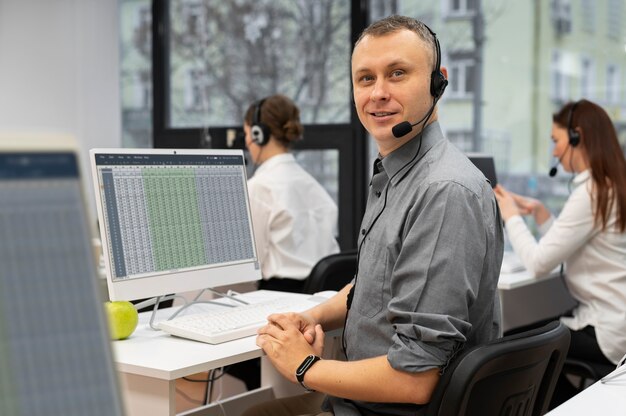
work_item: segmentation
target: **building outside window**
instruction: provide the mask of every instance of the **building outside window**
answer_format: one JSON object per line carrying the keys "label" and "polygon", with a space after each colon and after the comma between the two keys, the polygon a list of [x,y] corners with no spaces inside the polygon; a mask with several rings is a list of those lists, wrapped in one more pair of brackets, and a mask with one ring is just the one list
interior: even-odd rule
{"label": "building outside window", "polygon": [[454,55],[451,55],[450,61],[448,65],[450,76],[449,93],[448,98],[465,98],[463,99],[471,98],[473,91],[474,84],[473,82],[474,60],[462,57],[455,59]]}
{"label": "building outside window", "polygon": [[150,0],[120,0],[120,77],[122,125],[122,146],[127,147],[152,147],[152,35],[151,4]]}
{"label": "building outside window", "polygon": [[581,61],[580,91],[580,96],[592,100],[594,97],[594,86],[595,84],[594,67],[593,63],[590,58],[584,57]]}
{"label": "building outside window", "polygon": [[[625,20],[626,0],[548,0],[544,1],[482,0],[480,6],[484,36],[481,44],[474,35],[478,0],[366,0],[349,2],[326,0],[241,0],[224,2],[216,0],[165,0],[170,31],[164,49],[169,53],[164,79],[156,80],[155,85],[168,84],[164,119],[174,138],[185,132],[192,135],[213,126],[240,126],[247,104],[277,91],[292,97],[301,108],[306,132],[304,142],[314,144],[325,137],[326,145],[300,151],[297,156],[335,198],[341,199],[337,172],[341,169],[343,153],[326,147],[330,143],[343,144],[354,139],[353,129],[360,127],[350,100],[350,56],[353,38],[350,28],[357,13],[350,9],[354,4],[369,11],[371,20],[395,13],[414,17],[426,22],[437,34],[442,46],[442,65],[446,67],[450,83],[439,104],[439,119],[450,140],[461,149],[493,153],[501,183],[514,191],[546,200],[556,214],[568,194],[569,175],[547,176],[548,168],[556,162],[551,158],[550,137],[552,114],[568,101],[586,98],[606,107],[616,126],[622,145],[626,148],[626,59],[621,23]],[[151,73],[150,0],[120,0],[120,19],[123,134],[125,146],[151,145]],[[362,154],[364,166],[370,166],[368,157],[376,157],[376,149],[369,140],[369,151]],[[477,133],[478,147],[469,138]]]}
{"label": "building outside window", "polygon": [[464,16],[470,14],[474,12],[476,7],[476,0],[447,0],[447,11],[450,17],[459,16]]}

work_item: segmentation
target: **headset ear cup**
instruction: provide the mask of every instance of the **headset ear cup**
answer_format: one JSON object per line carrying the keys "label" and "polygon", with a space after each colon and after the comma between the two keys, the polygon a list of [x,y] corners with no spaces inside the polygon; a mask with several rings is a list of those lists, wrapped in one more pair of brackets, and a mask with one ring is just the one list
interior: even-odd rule
{"label": "headset ear cup", "polygon": [[251,128],[250,132],[251,136],[253,142],[260,146],[266,145],[269,140],[270,132],[268,127],[262,123],[254,124]]}
{"label": "headset ear cup", "polygon": [[575,101],[572,105],[568,114],[567,127],[568,137],[570,147],[574,147],[578,145],[580,141],[580,134],[573,126],[573,118],[575,109],[579,105],[580,101]]}
{"label": "headset ear cup", "polygon": [[580,133],[576,130],[571,128],[568,132],[569,138],[569,142],[570,146],[575,147],[580,143]]}
{"label": "headset ear cup", "polygon": [[258,145],[262,145],[264,141],[264,137],[263,132],[260,126],[255,124],[256,125],[252,125],[250,130],[251,138],[252,142],[253,142]]}
{"label": "headset ear cup", "polygon": [[439,99],[443,94],[448,84],[448,80],[446,79],[444,75],[441,71],[437,70],[432,72],[431,77],[430,92],[433,97]]}
{"label": "headset ear cup", "polygon": [[269,127],[261,122],[261,108],[266,98],[260,100],[257,104],[253,114],[251,129],[251,138],[253,142],[260,146],[262,146],[268,143],[270,138],[271,131]]}

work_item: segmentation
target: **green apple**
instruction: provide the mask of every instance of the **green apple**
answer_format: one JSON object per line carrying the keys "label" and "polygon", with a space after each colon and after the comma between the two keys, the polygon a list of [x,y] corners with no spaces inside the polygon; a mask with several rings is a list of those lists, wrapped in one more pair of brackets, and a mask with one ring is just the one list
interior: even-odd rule
{"label": "green apple", "polygon": [[138,313],[133,304],[127,301],[109,301],[104,304],[109,325],[110,335],[112,339],[117,340],[125,339],[131,335],[136,328],[138,323]]}

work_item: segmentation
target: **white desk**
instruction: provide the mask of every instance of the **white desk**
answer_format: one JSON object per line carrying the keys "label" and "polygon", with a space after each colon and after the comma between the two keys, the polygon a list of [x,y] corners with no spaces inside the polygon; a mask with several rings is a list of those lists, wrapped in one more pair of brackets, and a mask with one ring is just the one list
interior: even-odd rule
{"label": "white desk", "polygon": [[569,311],[576,306],[576,302],[571,296],[558,270],[553,271],[549,276],[537,279],[532,277],[526,270],[514,273],[501,273],[498,286],[502,308],[502,328],[506,331],[528,325],[547,319],[559,316]]}
{"label": "white desk", "polygon": [[[263,352],[255,345],[255,337],[249,337],[221,344],[214,345],[177,338],[148,328],[149,313],[142,313],[138,328],[129,339],[113,342],[114,357],[121,380],[124,399],[130,416],[139,415],[169,416],[175,414],[176,405],[175,380],[182,377],[262,356]],[[526,271],[510,274],[502,274],[498,285],[503,309],[503,329],[507,330],[556,316],[570,309],[573,304],[561,279],[557,274],[541,280],[532,279]],[[262,362],[262,386],[271,385],[277,397],[301,391],[299,387],[281,379],[268,363]],[[268,291],[259,291],[243,295],[249,300],[262,299],[268,295]],[[172,308],[157,311],[157,321],[172,314]],[[299,295],[289,294],[307,299],[311,295]]]}
{"label": "white desk", "polygon": [[[569,400],[546,414],[552,416],[586,416],[591,415],[614,416],[623,416],[626,412],[626,373],[624,373],[605,384],[598,381]],[[620,368],[616,371],[624,370]]]}
{"label": "white desk", "polygon": [[[174,337],[159,331],[155,331],[149,328],[148,323],[151,313],[141,313],[138,327],[131,337],[125,340],[113,342],[113,354],[121,380],[123,396],[129,415],[149,415],[153,416],[174,415],[176,407],[175,380],[182,377],[262,356],[263,352],[255,343],[255,337],[249,337],[225,343],[214,345]],[[243,295],[246,300],[256,301],[272,296],[294,295],[307,299],[312,295],[285,294],[277,292],[259,291]],[[171,308],[157,311],[157,320],[167,318],[175,309]],[[264,384],[269,383],[268,376],[263,375]],[[313,304],[304,301],[305,310]],[[206,308],[208,305],[199,305],[192,308]]]}

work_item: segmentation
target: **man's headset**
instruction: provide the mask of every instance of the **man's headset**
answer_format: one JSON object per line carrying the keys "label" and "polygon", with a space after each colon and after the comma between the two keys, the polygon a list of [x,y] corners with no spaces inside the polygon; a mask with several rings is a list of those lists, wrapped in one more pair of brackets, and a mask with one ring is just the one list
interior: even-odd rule
{"label": "man's headset", "polygon": [[[573,118],[574,112],[580,101],[575,101],[572,105],[568,113],[567,129],[568,139],[568,143],[571,148],[576,147],[580,142],[580,132],[576,130],[573,126]],[[562,159],[570,148],[568,148],[559,158],[556,164],[550,169],[549,174],[550,177],[554,177],[558,172],[558,166],[561,162]]]}
{"label": "man's headset", "polygon": [[430,87],[430,93],[433,98],[433,103],[422,119],[414,123],[407,121],[402,122],[396,125],[392,129],[393,135],[397,138],[401,138],[410,132],[414,126],[415,126],[431,116],[437,102],[443,94],[449,82],[441,71],[441,53],[440,44],[436,35],[425,23],[424,26],[432,36],[435,47],[435,65],[431,74]]}
{"label": "man's headset", "polygon": [[446,79],[444,75],[441,71],[441,53],[440,44],[436,35],[428,26],[424,24],[424,25],[431,35],[435,44],[436,63],[431,76],[430,91],[432,96],[438,100],[443,94],[448,84],[448,80]]}
{"label": "man's headset", "polygon": [[259,101],[256,105],[254,110],[253,115],[252,123],[250,132],[251,134],[251,140],[259,146],[263,146],[269,142],[269,138],[271,133],[270,128],[265,124],[261,122],[261,109],[264,102],[265,98]]}

